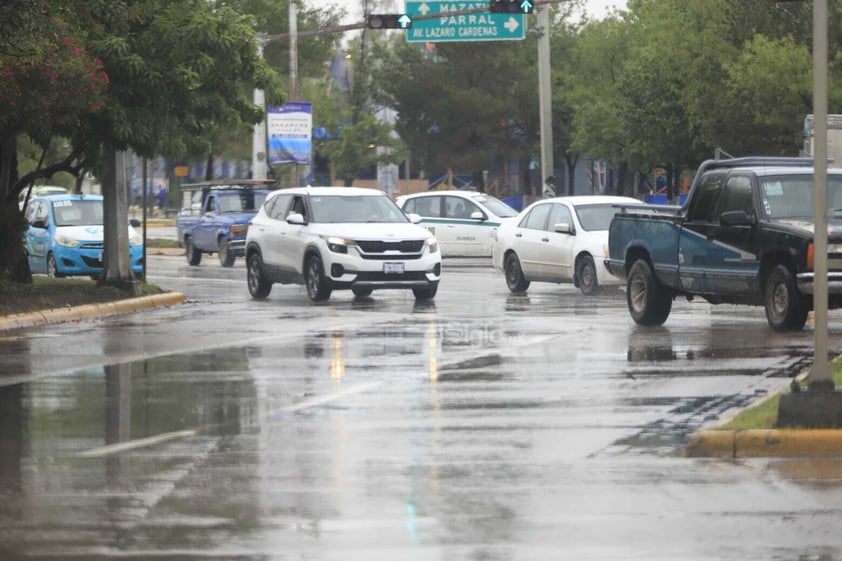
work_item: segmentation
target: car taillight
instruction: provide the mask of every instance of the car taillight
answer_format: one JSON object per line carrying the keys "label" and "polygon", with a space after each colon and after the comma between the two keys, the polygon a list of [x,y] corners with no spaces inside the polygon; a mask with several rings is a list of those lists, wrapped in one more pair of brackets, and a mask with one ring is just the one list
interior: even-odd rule
{"label": "car taillight", "polygon": [[807,250],[806,267],[808,271],[814,271],[814,243],[809,243]]}

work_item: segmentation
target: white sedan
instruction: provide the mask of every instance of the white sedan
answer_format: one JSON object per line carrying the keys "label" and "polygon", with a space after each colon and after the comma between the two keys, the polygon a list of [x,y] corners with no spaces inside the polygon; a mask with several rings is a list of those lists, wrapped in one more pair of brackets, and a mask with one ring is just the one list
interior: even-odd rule
{"label": "white sedan", "polygon": [[501,223],[516,219],[517,211],[493,196],[475,191],[455,190],[431,191],[398,197],[396,201],[406,214],[418,214],[421,218],[421,225],[430,230],[438,239],[443,257],[490,257],[494,233]]}
{"label": "white sedan", "polygon": [[619,206],[642,205],[641,201],[630,197],[610,196],[574,196],[544,199],[527,206],[516,221],[501,224],[497,232],[492,254],[493,266],[505,274],[507,285],[511,292],[525,292],[532,282],[574,283],[585,294],[592,294],[603,284],[621,284],[620,280],[610,274],[604,265],[607,250],[609,225]]}

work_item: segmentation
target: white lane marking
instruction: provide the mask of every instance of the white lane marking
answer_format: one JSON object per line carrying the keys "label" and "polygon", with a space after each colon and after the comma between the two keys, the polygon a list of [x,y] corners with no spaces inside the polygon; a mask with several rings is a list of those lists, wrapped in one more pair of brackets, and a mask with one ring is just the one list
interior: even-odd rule
{"label": "white lane marking", "polygon": [[154,436],[119,443],[96,448],[79,453],[77,457],[102,457],[140,448],[151,446],[172,440],[190,437],[197,434],[197,430],[191,429],[159,434]]}
{"label": "white lane marking", "polygon": [[[173,440],[191,437],[198,433],[198,429],[190,429],[160,434],[149,437],[114,444],[96,448],[79,453],[76,457],[94,458],[107,456],[151,446]],[[284,411],[289,411],[293,412],[323,405],[353,394],[357,394],[380,386],[383,382],[372,382],[357,385],[326,395],[305,400],[292,405],[280,408]]]}
{"label": "white lane marking", "polygon": [[382,385],[382,382],[371,382],[369,383],[359,384],[330,394],[305,400],[292,405],[281,408],[282,411],[298,411],[323,405],[349,395],[357,394]]}

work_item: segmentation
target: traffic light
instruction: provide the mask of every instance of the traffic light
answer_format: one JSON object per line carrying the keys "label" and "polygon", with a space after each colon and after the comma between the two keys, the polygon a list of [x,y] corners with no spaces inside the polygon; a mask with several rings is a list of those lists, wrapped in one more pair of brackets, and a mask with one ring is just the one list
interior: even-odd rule
{"label": "traffic light", "polygon": [[406,14],[370,14],[367,19],[367,27],[371,29],[408,29],[412,27],[412,18]]}
{"label": "traffic light", "polygon": [[532,0],[490,0],[489,9],[491,13],[516,13],[531,14],[534,8],[534,4]]}

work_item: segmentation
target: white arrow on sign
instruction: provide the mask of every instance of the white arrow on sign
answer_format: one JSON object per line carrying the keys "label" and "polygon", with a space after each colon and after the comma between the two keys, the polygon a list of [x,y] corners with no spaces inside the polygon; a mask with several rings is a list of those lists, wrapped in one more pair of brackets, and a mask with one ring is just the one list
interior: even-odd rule
{"label": "white arrow on sign", "polygon": [[519,23],[517,21],[514,17],[510,17],[510,18],[504,25],[504,26],[510,33],[514,33],[519,27]]}
{"label": "white arrow on sign", "polygon": [[422,3],[420,7],[419,6],[419,11],[421,15],[425,15],[429,12],[430,8],[426,3]]}

